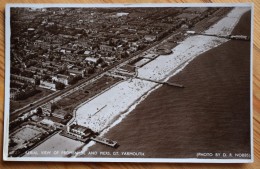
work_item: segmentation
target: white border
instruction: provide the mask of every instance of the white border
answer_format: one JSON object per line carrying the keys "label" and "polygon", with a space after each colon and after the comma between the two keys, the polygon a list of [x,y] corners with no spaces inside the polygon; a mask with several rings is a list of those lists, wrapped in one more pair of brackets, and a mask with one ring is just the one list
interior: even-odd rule
{"label": "white border", "polygon": [[[65,162],[138,162],[161,163],[170,163],[174,162],[183,163],[251,163],[254,161],[253,140],[253,31],[254,11],[254,7],[253,3],[174,3],[145,3],[127,4],[129,3],[121,4],[113,4],[109,3],[105,4],[64,4],[26,4],[6,4],[5,13],[5,95],[4,118],[4,125],[3,156],[3,161],[28,161]],[[98,7],[102,8],[119,7],[251,7],[251,36],[250,67],[250,121],[251,153],[251,159],[208,159],[186,158],[77,158],[55,157],[8,157],[8,147],[9,119],[10,81],[10,39],[11,35],[10,28],[10,7],[28,7],[39,8],[56,7],[85,8]]]}
{"label": "white border", "polygon": [[251,157],[252,163],[254,160],[254,147],[253,126],[253,46],[254,32],[253,34],[254,26],[254,5],[252,2],[251,11],[251,41],[250,46],[251,44],[250,55],[251,60],[250,65],[250,96],[250,127],[251,145]]}

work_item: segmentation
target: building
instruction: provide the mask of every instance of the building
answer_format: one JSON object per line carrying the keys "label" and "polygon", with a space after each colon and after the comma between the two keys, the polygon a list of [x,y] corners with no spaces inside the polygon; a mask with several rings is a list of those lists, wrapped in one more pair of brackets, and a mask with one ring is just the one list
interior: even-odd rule
{"label": "building", "polygon": [[60,49],[60,52],[64,54],[69,54],[74,52],[74,50],[69,48],[64,48]]}
{"label": "building", "polygon": [[87,57],[86,56],[85,61],[89,63],[94,64],[98,63],[99,58]]}
{"label": "building", "polygon": [[180,14],[175,18],[180,19],[189,20],[190,21],[195,19],[199,17],[201,15],[197,14],[192,14],[186,13],[182,13]]}
{"label": "building", "polygon": [[41,106],[42,112],[43,115],[50,116],[52,115],[53,109],[52,104],[49,102]]}
{"label": "building", "polygon": [[55,127],[55,123],[51,120],[47,119],[44,118],[44,119],[40,121],[40,123],[49,127]]}
{"label": "building", "polygon": [[13,100],[17,100],[17,99],[19,96],[19,91],[20,90],[11,88],[10,91],[10,99]]}
{"label": "building", "polygon": [[76,76],[84,77],[86,70],[84,69],[68,69],[68,72],[71,74],[69,75]]}
{"label": "building", "polygon": [[29,28],[27,29],[28,33],[32,33],[36,30],[33,28]]}
{"label": "building", "polygon": [[40,83],[39,87],[51,90],[56,91],[56,84],[52,82],[41,80],[40,79]]}
{"label": "building", "polygon": [[54,81],[59,82],[65,85],[69,85],[69,84],[72,80],[73,79],[69,76],[60,74],[58,74],[52,77],[53,82]]}
{"label": "building", "polygon": [[110,52],[114,51],[114,47],[106,45],[100,45],[100,49],[106,51]]}
{"label": "building", "polygon": [[53,22],[48,22],[48,25],[51,26],[55,25],[55,23]]}
{"label": "building", "polygon": [[67,126],[67,132],[70,134],[79,138],[85,138],[93,134],[93,131],[90,129],[86,127],[76,124],[72,124],[71,126]]}
{"label": "building", "polygon": [[11,80],[18,80],[24,82],[29,82],[27,83],[35,84],[36,83],[35,79],[31,78],[30,78],[23,76],[12,74],[11,75]]}
{"label": "building", "polygon": [[92,52],[89,50],[85,50],[84,53],[84,55],[88,55]]}
{"label": "building", "polygon": [[52,116],[63,120],[68,118],[69,117],[69,113],[67,111],[60,109],[55,110],[53,111]]}
{"label": "building", "polygon": [[145,35],[144,37],[145,41],[152,42],[156,40],[158,38],[154,35]]}
{"label": "building", "polygon": [[187,13],[196,13],[200,14],[208,11],[209,8],[207,7],[191,7],[186,9],[182,12]]}

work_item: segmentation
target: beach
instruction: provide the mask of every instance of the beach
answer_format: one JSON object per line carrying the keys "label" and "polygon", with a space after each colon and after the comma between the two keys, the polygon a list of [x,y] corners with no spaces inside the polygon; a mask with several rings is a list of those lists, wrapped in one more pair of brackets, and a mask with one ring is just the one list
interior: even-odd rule
{"label": "beach", "polygon": [[[233,156],[227,158],[239,158],[234,156],[235,153],[250,153],[250,58],[250,41],[245,41],[231,40],[198,56],[187,65],[184,69],[168,80],[171,82],[179,83],[184,85],[185,89],[180,89],[167,86],[163,86],[153,92],[130,113],[122,122],[113,128],[103,136],[108,138],[112,138],[120,143],[120,147],[116,150],[102,145],[96,144],[88,149],[88,151],[116,151],[121,152],[138,151],[145,152],[145,157],[172,158],[197,158],[197,153],[232,153]],[[232,33],[237,34],[250,35],[250,12],[246,12],[242,17]]]}

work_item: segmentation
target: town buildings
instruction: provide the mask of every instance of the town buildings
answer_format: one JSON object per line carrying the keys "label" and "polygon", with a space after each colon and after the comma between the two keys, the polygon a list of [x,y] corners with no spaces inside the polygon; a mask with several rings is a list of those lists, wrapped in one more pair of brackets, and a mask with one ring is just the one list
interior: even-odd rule
{"label": "town buildings", "polygon": [[12,87],[11,98],[17,100],[21,99],[20,95],[30,96],[37,93],[32,91],[37,87],[55,91],[61,90],[67,86],[74,84],[82,78],[87,78],[122,60],[127,58],[157,42],[178,29],[185,29],[190,28],[210,14],[220,8],[165,8],[163,11],[156,8],[127,8],[123,9],[117,8],[47,8],[32,9],[28,8],[16,8],[11,10],[11,27],[12,31],[11,42],[11,81]]}

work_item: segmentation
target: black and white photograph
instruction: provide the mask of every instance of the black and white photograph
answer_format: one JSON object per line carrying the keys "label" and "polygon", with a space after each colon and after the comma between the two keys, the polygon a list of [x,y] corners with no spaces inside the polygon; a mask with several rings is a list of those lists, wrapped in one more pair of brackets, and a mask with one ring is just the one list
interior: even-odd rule
{"label": "black and white photograph", "polygon": [[248,163],[253,162],[252,107],[252,28],[253,4],[205,4],[10,4],[6,5],[5,32],[5,116],[3,157],[7,161],[75,161],[98,162],[181,162]]}

